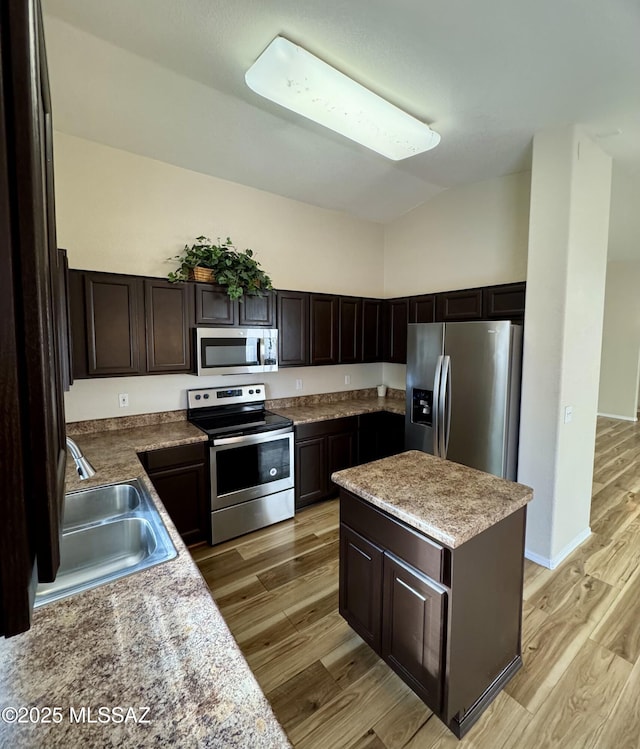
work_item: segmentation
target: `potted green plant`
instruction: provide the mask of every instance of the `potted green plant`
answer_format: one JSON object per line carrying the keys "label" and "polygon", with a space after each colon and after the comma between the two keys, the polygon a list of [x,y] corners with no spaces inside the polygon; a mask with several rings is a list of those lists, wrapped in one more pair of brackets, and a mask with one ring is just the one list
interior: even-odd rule
{"label": "potted green plant", "polygon": [[192,280],[216,283],[225,288],[230,298],[241,300],[244,295],[263,295],[265,291],[273,288],[271,279],[261,268],[250,249],[239,251],[228,236],[224,242],[218,238],[216,245],[206,236],[198,236],[193,246],[185,245],[182,253],[168,260],[178,260],[178,268],[167,275],[170,282]]}

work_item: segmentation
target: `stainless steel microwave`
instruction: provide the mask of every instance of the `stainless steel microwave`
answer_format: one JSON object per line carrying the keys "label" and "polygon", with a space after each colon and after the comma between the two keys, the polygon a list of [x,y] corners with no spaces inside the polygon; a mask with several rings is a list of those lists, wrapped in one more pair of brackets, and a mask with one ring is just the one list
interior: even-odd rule
{"label": "stainless steel microwave", "polygon": [[196,328],[195,333],[196,375],[243,374],[278,371],[278,331],[274,329],[250,328]]}

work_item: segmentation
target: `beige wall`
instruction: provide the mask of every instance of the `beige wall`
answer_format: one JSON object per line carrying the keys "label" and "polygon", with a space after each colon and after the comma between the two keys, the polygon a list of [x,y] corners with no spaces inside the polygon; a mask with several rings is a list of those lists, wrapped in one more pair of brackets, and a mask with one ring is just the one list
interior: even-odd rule
{"label": "beige wall", "polygon": [[383,239],[380,225],[271,194],[57,132],[54,144],[58,246],[68,248],[71,267],[142,275],[165,276],[174,266],[166,261],[199,235],[231,237],[239,248],[251,247],[277,287],[373,296],[383,296]]}
{"label": "beige wall", "polygon": [[[187,408],[186,391],[191,388],[228,386],[230,378],[233,384],[265,383],[267,399],[374,387],[382,381],[382,363],[364,364],[280,369],[277,373],[268,373],[255,375],[200,377],[187,374],[163,375],[139,377],[100,378],[76,381],[65,397],[66,418],[68,422],[183,409]],[[119,408],[117,396],[126,392],[129,396],[129,408]],[[303,390],[296,390],[296,379],[302,379]],[[345,383],[345,377],[349,377],[350,383]]]}
{"label": "beige wall", "polygon": [[[383,235],[379,225],[167,164],[57,132],[55,138],[56,208],[59,246],[67,248],[71,268],[157,276],[165,276],[175,265],[165,261],[201,233],[232,237],[239,248],[251,247],[277,287],[371,296],[383,296]],[[227,384],[225,377],[196,378],[186,375],[129,378],[108,378],[76,382],[65,399],[67,421],[110,417],[186,408],[186,388]],[[382,379],[382,364],[285,370],[258,379],[266,382],[268,397],[280,397],[376,386]],[[118,393],[128,392],[130,407],[119,409]],[[296,379],[302,379],[302,390],[296,390]],[[242,377],[237,381],[250,382],[256,378]]]}
{"label": "beige wall", "polygon": [[525,280],[526,275],[529,206],[530,172],[525,172],[446,190],[384,227],[384,280],[385,296],[391,297]]}
{"label": "beige wall", "polygon": [[[213,236],[230,235],[240,248],[251,247],[277,287],[373,296],[401,295],[520,280],[525,277],[529,176],[528,172],[447,191],[386,227],[233,183],[61,133],[55,133],[56,202],[59,245],[68,248],[71,267],[164,277],[174,266],[165,260],[201,232]],[[179,375],[141,378],[109,378],[76,383],[66,398],[67,421],[184,408],[189,386],[224,384],[220,378],[198,379]],[[404,388],[405,365],[382,364],[288,370],[264,377],[270,398],[373,386],[382,382]],[[130,407],[119,409],[118,393],[128,392]],[[416,263],[423,268],[426,253],[431,273],[416,274]],[[296,390],[296,379],[303,379],[303,390]]]}
{"label": "beige wall", "polygon": [[599,414],[632,420],[637,419],[640,345],[640,260],[630,261],[608,262],[607,269],[598,408]]}
{"label": "beige wall", "polygon": [[[536,561],[553,567],[588,536],[599,374],[610,199],[611,159],[576,126],[538,133],[534,138],[527,285],[518,481],[534,487],[534,499],[529,507],[527,525],[527,554]],[[565,407],[573,407],[572,422],[564,422]]]}

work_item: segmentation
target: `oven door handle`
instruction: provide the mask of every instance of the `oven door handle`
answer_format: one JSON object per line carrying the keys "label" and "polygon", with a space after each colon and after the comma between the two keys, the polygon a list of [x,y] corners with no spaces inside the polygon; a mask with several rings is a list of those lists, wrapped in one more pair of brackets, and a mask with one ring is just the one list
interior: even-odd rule
{"label": "oven door handle", "polygon": [[250,435],[222,438],[217,438],[213,440],[213,447],[229,445],[253,444],[266,442],[278,439],[284,435],[290,434],[293,437],[293,430],[288,427],[282,429],[272,430]]}

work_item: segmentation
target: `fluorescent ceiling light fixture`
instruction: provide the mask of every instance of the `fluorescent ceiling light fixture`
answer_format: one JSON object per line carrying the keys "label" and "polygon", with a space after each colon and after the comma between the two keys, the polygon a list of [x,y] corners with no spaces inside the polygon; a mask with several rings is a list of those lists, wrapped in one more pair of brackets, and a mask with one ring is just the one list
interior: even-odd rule
{"label": "fluorescent ceiling light fixture", "polygon": [[440,135],[421,122],[305,50],[278,35],[245,74],[246,84],[257,93],[393,160],[401,160],[428,150],[440,143]]}

